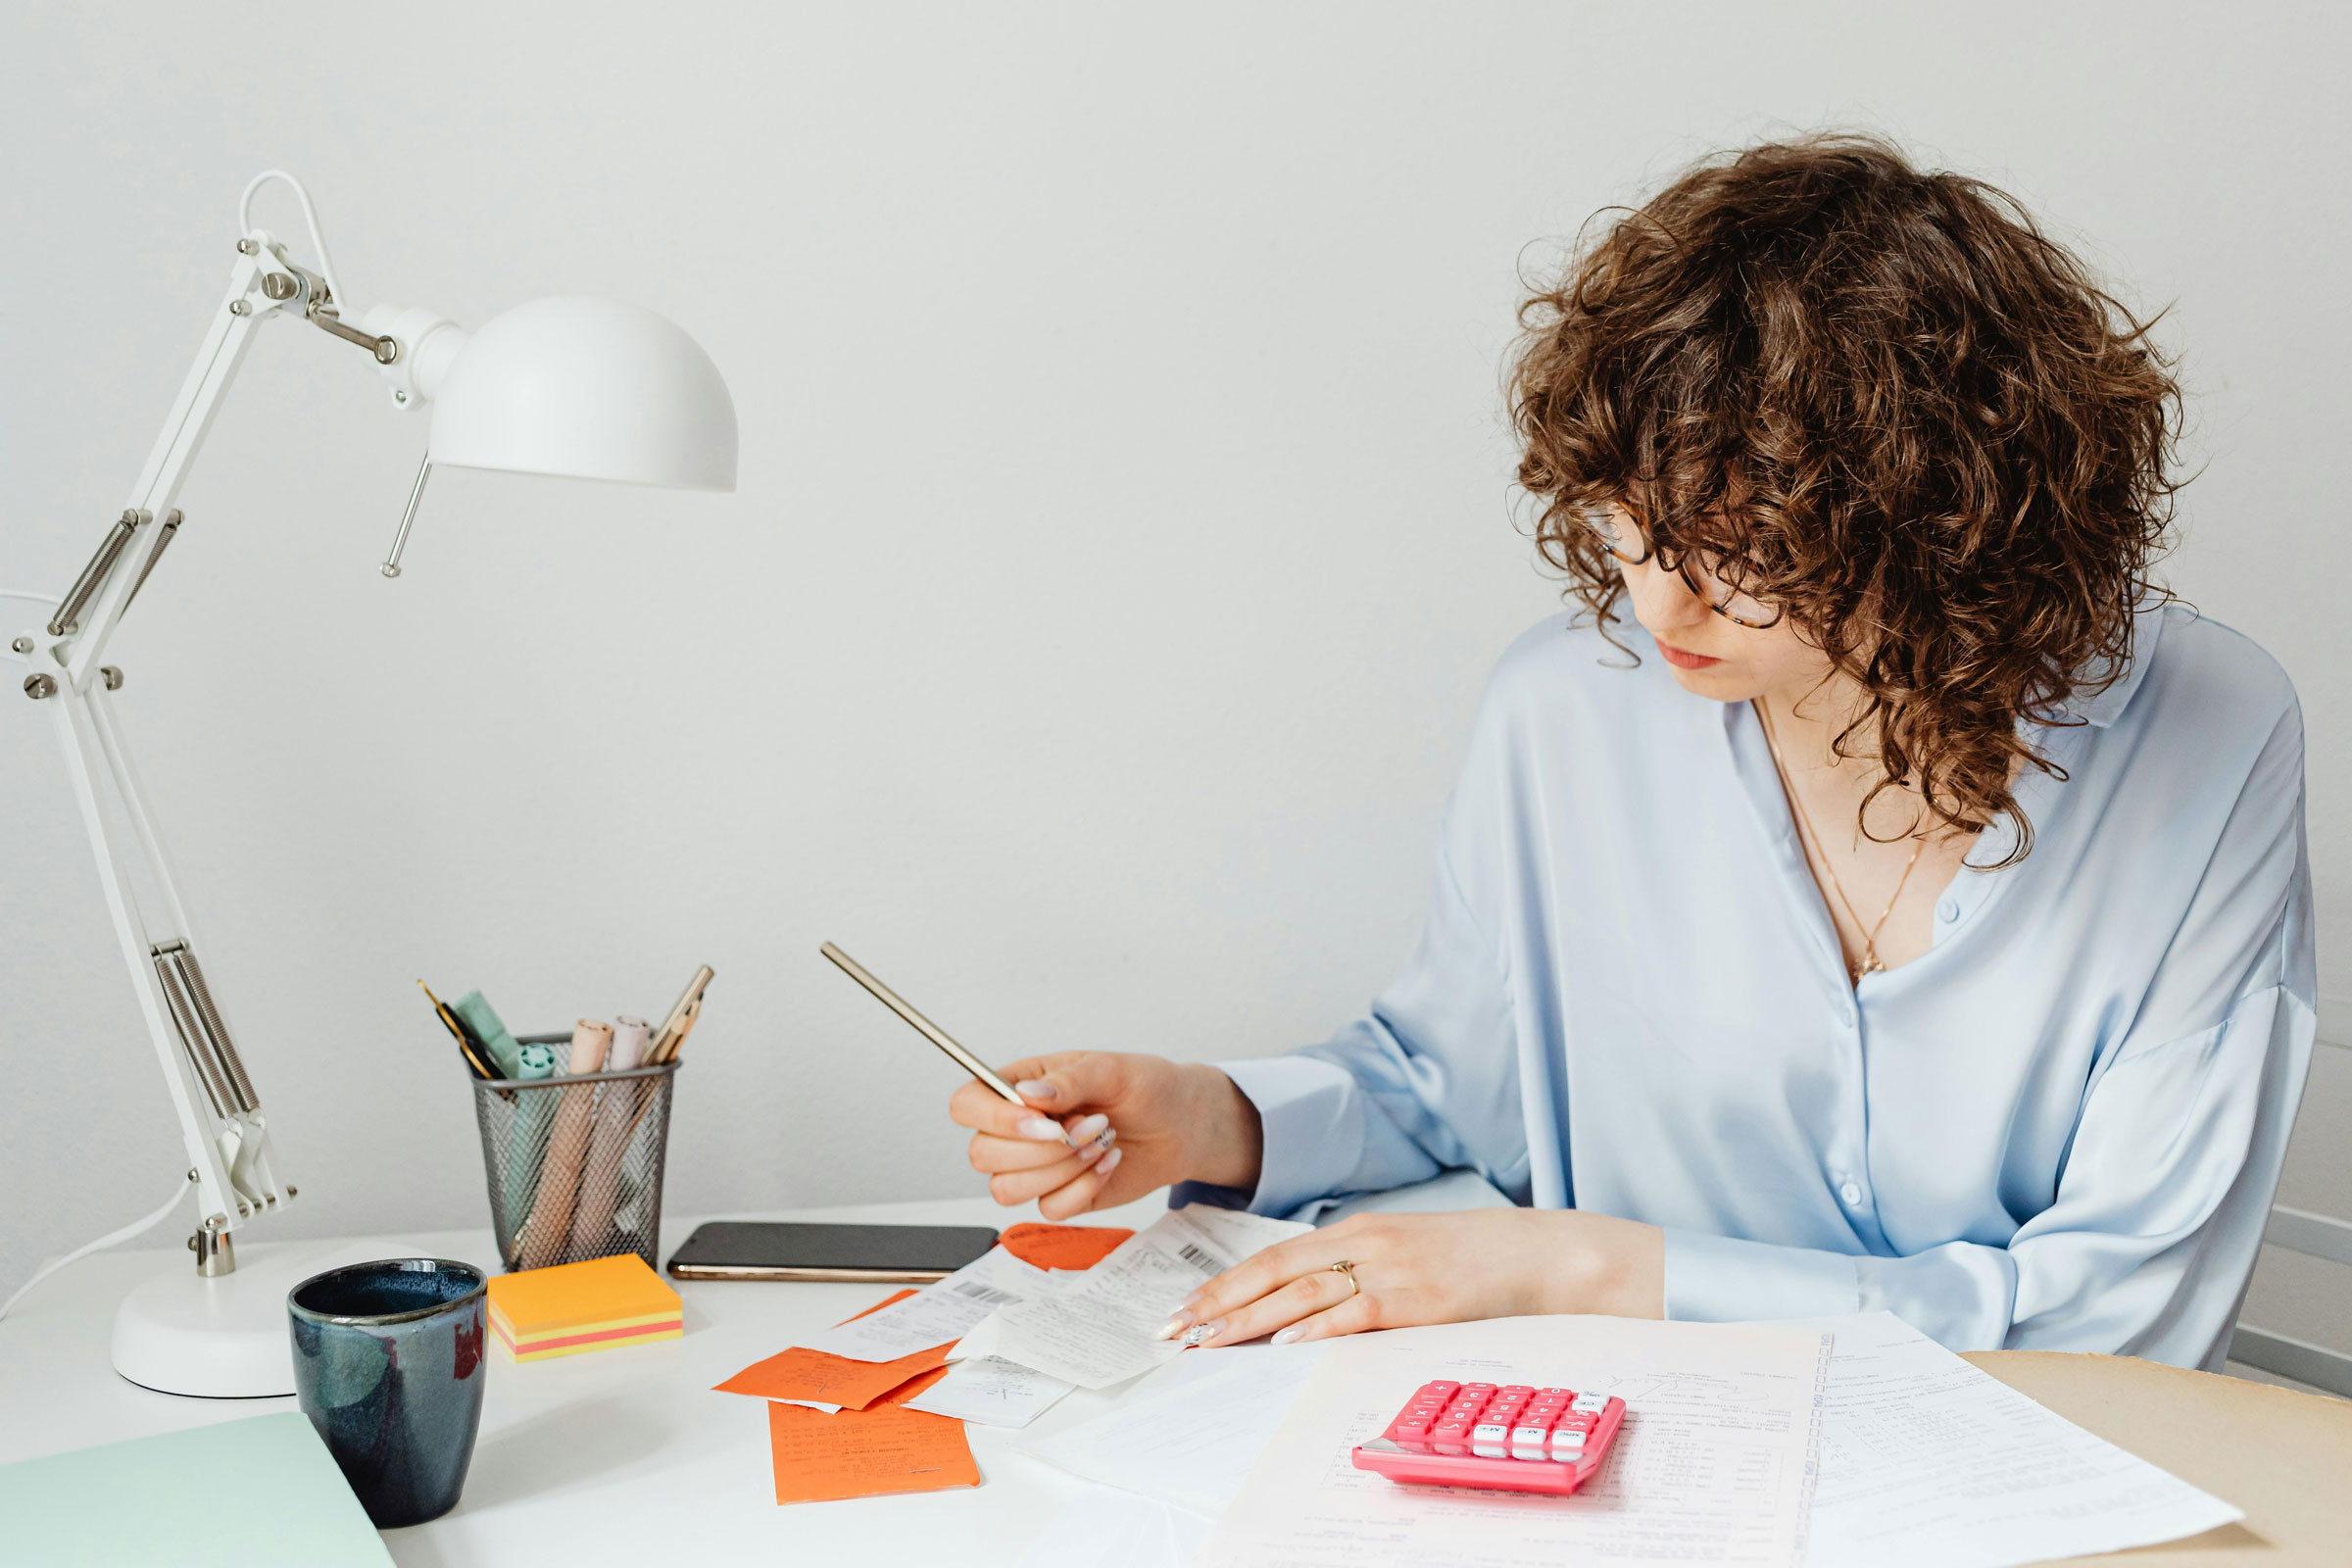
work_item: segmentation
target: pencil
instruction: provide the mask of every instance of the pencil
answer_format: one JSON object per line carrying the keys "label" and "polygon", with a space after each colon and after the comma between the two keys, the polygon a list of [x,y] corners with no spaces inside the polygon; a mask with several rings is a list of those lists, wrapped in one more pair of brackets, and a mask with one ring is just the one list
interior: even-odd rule
{"label": "pencil", "polygon": [[[983,1061],[943,1031],[830,941],[820,944],[820,953],[991,1091],[1017,1107],[1031,1108],[1018,1093]],[[1075,1148],[1065,1131],[1062,1142]]]}

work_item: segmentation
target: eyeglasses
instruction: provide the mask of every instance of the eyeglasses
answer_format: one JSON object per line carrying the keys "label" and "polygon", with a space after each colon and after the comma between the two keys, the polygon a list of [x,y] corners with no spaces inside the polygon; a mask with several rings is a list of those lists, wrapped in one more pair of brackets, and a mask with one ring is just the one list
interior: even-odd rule
{"label": "eyeglasses", "polygon": [[1590,507],[1582,512],[1583,523],[1604,550],[1623,565],[1638,565],[1651,562],[1679,575],[1693,594],[1716,613],[1745,628],[1762,629],[1777,624],[1784,613],[1783,606],[1769,605],[1748,593],[1726,585],[1720,561],[1707,552],[1689,552],[1676,559],[1654,549],[1644,529],[1620,508]]}

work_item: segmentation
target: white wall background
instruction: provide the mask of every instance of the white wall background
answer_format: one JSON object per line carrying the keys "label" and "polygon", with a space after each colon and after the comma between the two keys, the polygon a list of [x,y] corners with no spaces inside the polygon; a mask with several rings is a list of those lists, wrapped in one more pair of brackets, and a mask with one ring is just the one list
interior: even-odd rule
{"label": "white wall background", "polygon": [[[400,582],[375,574],[425,429],[391,410],[359,353],[294,323],[264,333],[183,500],[189,523],[116,644],[126,712],[301,1200],[274,1234],[482,1223],[485,1209],[466,1084],[412,982],[485,990],[518,1028],[664,1005],[697,960],[719,975],[680,1089],[670,1194],[678,1211],[950,1195],[973,1186],[940,1103],[955,1074],[814,956],[836,937],[989,1055],[1103,1042],[1190,1056],[1267,1053],[1322,1036],[1384,981],[1415,930],[1433,824],[1489,661],[1553,600],[1508,517],[1499,382],[1522,257],[1717,145],[1823,123],[1871,125],[2019,192],[2167,322],[2195,398],[2179,588],[2279,657],[2305,702],[2325,989],[2342,994],[2352,950],[2351,552],[2334,473],[2347,409],[2345,14],[2326,7],[1363,6],[1131,7],[441,5],[271,11],[17,4],[0,32],[0,586],[62,590],[120,505],[223,286],[242,182],[276,164],[312,182],[354,303],[428,303],[469,323],[551,290],[601,291],[665,311],[701,338],[731,380],[746,437],[739,494],[673,496],[447,470],[436,478]],[[1,1282],[157,1202],[180,1168],[166,1099],[114,947],[45,713],[0,694]],[[2352,1173],[2324,1161],[2296,1177],[2306,1202],[2352,1196]],[[2352,1089],[2324,1051],[2338,1118]]]}

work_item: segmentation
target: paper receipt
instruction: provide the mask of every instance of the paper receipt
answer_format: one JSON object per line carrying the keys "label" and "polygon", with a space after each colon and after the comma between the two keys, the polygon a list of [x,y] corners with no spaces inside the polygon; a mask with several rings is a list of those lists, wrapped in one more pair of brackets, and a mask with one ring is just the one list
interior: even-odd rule
{"label": "paper receipt", "polygon": [[903,1300],[802,1341],[800,1347],[865,1363],[891,1361],[957,1341],[996,1309],[1053,1289],[1053,1274],[1015,1258],[1000,1248]]}
{"label": "paper receipt", "polygon": [[1119,1382],[1174,1357],[1182,1346],[1152,1337],[1182,1299],[1204,1283],[1271,1244],[1313,1229],[1309,1225],[1197,1205],[1167,1214],[1060,1288],[1001,1306],[989,1320],[985,1352],[1090,1390]]}
{"label": "paper receipt", "polygon": [[908,1408],[986,1425],[1012,1428],[1024,1427],[1071,1391],[1071,1384],[990,1354],[952,1363],[944,1378],[906,1402]]}

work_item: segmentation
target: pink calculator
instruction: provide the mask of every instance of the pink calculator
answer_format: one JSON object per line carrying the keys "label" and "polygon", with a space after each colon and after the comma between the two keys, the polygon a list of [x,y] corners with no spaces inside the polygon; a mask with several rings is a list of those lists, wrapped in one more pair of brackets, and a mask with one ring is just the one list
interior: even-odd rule
{"label": "pink calculator", "polygon": [[1555,1388],[1438,1380],[1423,1385],[1379,1437],[1352,1449],[1353,1464],[1400,1483],[1458,1486],[1566,1495],[1599,1468],[1627,1411],[1621,1398]]}

